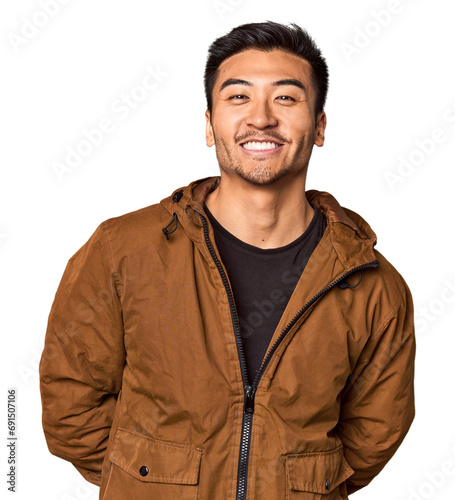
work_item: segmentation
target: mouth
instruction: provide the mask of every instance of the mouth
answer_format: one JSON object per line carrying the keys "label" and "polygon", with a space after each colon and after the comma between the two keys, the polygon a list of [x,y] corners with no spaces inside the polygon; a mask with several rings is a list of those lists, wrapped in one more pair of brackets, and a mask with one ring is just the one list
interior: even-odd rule
{"label": "mouth", "polygon": [[246,141],[240,144],[240,147],[248,154],[258,155],[263,154],[273,154],[279,151],[283,146],[283,144],[272,141],[268,141],[260,140],[262,141],[254,140],[249,140],[251,141]]}

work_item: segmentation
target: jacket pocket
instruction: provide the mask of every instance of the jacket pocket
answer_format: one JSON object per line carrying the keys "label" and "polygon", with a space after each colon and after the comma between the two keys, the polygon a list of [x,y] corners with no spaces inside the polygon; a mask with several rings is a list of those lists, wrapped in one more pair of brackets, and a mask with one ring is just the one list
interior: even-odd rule
{"label": "jacket pocket", "polygon": [[293,454],[286,455],[285,459],[286,479],[286,500],[347,500],[346,486],[345,482],[354,472],[345,459],[343,453],[343,446],[341,445],[333,450],[325,452],[320,452]]}
{"label": "jacket pocket", "polygon": [[198,496],[199,473],[202,450],[193,446],[161,440],[130,431],[120,427],[116,431],[113,447],[109,457],[111,464],[110,471],[103,500],[146,500],[167,500],[173,498],[181,500],[195,500]]}

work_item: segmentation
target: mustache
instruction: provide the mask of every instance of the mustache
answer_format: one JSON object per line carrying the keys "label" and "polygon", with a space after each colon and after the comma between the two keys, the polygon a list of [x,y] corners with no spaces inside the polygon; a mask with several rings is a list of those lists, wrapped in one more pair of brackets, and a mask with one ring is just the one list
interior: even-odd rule
{"label": "mustache", "polygon": [[248,139],[253,136],[256,139],[267,139],[274,140],[277,142],[286,143],[290,142],[287,140],[279,134],[271,131],[266,134],[263,134],[259,135],[255,132],[252,132],[239,137],[234,142],[239,143]]}

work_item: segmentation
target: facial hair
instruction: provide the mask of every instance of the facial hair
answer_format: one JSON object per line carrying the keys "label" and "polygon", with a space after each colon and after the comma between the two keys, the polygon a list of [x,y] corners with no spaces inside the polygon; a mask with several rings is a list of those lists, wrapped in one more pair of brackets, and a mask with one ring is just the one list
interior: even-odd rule
{"label": "facial hair", "polygon": [[237,150],[238,146],[231,147],[222,139],[218,139],[214,133],[214,137],[217,159],[221,170],[230,175],[236,175],[252,185],[257,186],[263,186],[273,184],[291,172],[302,169],[301,161],[301,157],[304,156],[304,162],[303,169],[305,170],[308,165],[311,150],[308,146],[307,138],[303,137],[299,143],[293,159],[294,160],[287,163],[283,162],[277,170],[270,167],[270,160],[266,156],[254,158],[252,167],[246,170],[238,157]]}

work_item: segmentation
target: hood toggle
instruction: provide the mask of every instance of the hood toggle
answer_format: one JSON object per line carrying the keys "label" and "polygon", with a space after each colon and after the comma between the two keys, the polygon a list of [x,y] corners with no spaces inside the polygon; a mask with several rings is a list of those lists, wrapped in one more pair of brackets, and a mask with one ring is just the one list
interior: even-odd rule
{"label": "hood toggle", "polygon": [[[166,237],[167,240],[169,240],[169,234],[173,233],[177,228],[178,227],[177,220],[177,215],[174,211],[173,216],[173,217],[170,223],[162,229],[163,232]],[[174,194],[172,198],[172,202],[174,203],[178,203],[182,197],[184,193],[183,189],[181,189]],[[173,224],[174,224],[174,228],[173,229],[169,231],[168,228]]]}
{"label": "hood toggle", "polygon": [[[177,215],[174,211],[173,216],[173,217],[170,223],[162,229],[163,232],[166,237],[167,240],[169,240],[169,236],[168,235],[174,232],[177,228]],[[168,231],[169,226],[171,226],[174,222],[175,226],[172,230]]]}
{"label": "hood toggle", "polygon": [[354,285],[350,285],[347,280],[347,278],[346,278],[337,284],[337,285],[340,289],[353,288],[357,287],[360,283],[362,278],[361,277],[361,271],[358,271],[359,277],[358,282]]}

